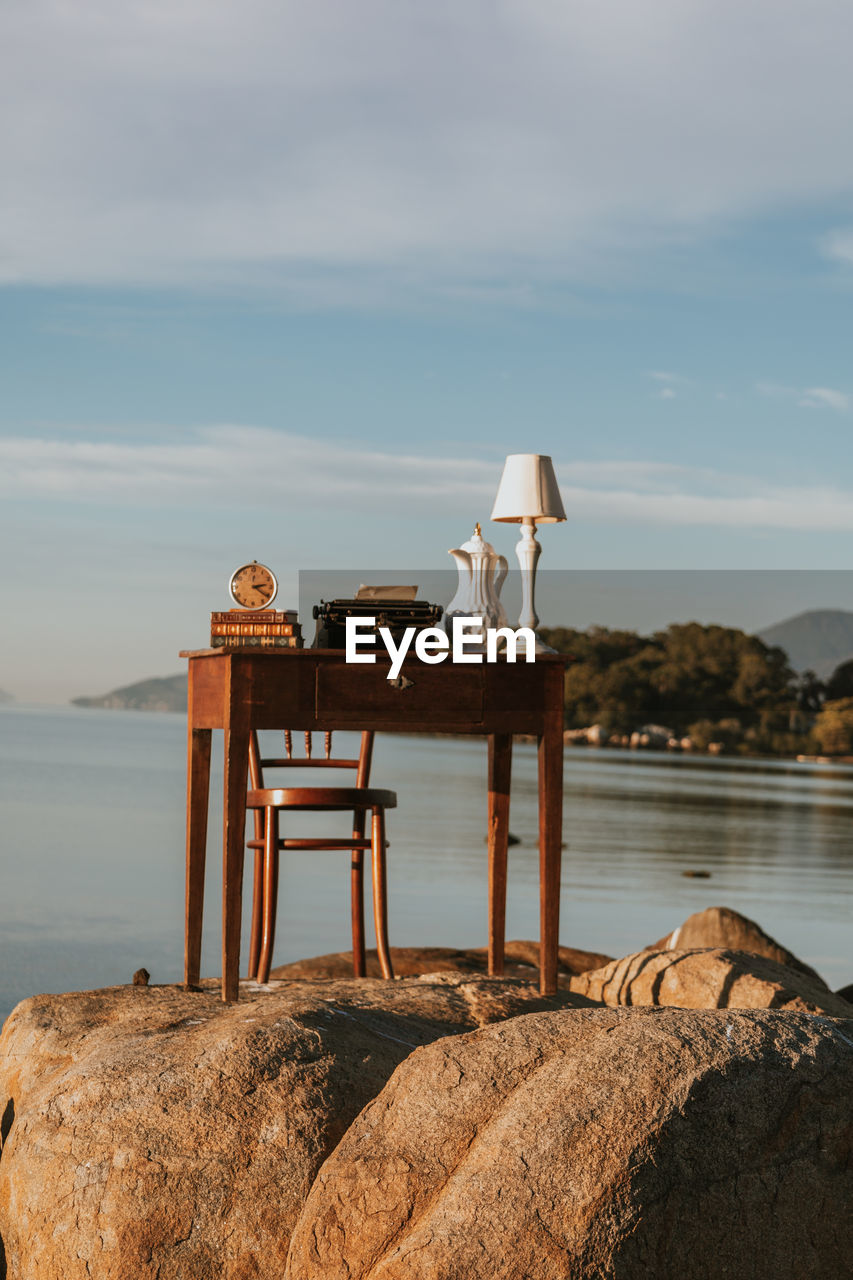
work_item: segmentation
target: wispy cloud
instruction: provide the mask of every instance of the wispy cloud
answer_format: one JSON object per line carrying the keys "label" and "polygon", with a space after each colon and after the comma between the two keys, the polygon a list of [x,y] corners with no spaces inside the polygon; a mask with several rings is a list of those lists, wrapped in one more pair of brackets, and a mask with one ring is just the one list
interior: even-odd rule
{"label": "wispy cloud", "polygon": [[819,247],[827,258],[837,261],[849,266],[853,266],[853,228],[837,229],[822,237],[819,243]]}
{"label": "wispy cloud", "polygon": [[[262,428],[222,425],[201,428],[173,443],[132,443],[107,439],[0,438],[0,495],[25,501],[56,500],[122,505],[133,503],[155,508],[172,505],[212,506],[225,500],[232,506],[305,509],[376,510],[425,515],[439,511],[469,515],[472,507],[486,511],[493,498],[500,472],[500,459],[432,457],[420,454],[384,452]],[[574,462],[554,460],[570,519],[646,525],[853,531],[853,494],[836,487],[796,488],[770,485],[758,478],[669,463],[630,461]]]}
{"label": "wispy cloud", "polygon": [[845,393],[829,388],[815,387],[807,389],[798,403],[801,407],[816,408],[829,408],[842,412],[847,411],[849,407],[849,396]]}
{"label": "wispy cloud", "polygon": [[[29,0],[3,6],[0,15],[0,159],[5,191],[0,269],[1,281],[218,282],[319,289],[319,301],[347,269],[463,284],[507,280],[511,296],[531,275],[562,280],[620,252],[627,263],[642,248],[716,232],[728,220],[835,197],[853,187],[853,155],[848,136],[853,100],[848,51],[853,43],[853,9],[823,0],[800,6],[753,0],[745,22],[742,0],[658,0],[650,24],[648,6],[617,0],[604,5],[440,0],[425,6],[382,0],[310,5],[300,0],[174,0],[170,3]],[[851,235],[838,233],[829,251],[846,256]]]}
{"label": "wispy cloud", "polygon": [[662,384],[656,394],[657,398],[664,400],[674,400],[677,396],[676,386],[687,383],[687,379],[680,375],[673,372],[658,370],[649,370],[647,376],[658,384]]}
{"label": "wispy cloud", "polygon": [[846,412],[850,406],[850,394],[837,389],[822,387],[798,388],[761,380],[756,385],[756,390],[764,396],[792,400],[800,407],[814,409],[831,409],[837,412]]}
{"label": "wispy cloud", "polygon": [[55,498],[119,504],[129,502],[158,506],[176,502],[205,503],[226,499],[233,505],[281,504],[358,503],[378,498],[397,505],[434,502],[440,493],[446,502],[491,494],[495,486],[496,464],[468,458],[461,464],[445,459],[356,449],[341,442],[246,426],[218,425],[198,429],[176,442],[129,443],[106,440],[33,439],[20,436],[0,439],[0,493],[13,497]]}

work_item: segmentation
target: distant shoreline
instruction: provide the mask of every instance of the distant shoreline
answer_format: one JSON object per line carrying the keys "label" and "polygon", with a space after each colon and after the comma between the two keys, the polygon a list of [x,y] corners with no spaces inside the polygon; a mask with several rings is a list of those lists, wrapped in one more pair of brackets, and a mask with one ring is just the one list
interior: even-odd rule
{"label": "distant shoreline", "polygon": [[[691,758],[699,760],[719,759],[729,761],[736,760],[808,763],[827,765],[853,766],[853,756],[822,756],[799,753],[795,755],[770,755],[766,753],[710,752],[697,749],[679,749],[649,745],[631,747],[621,743],[593,744],[577,740],[569,741],[564,739],[564,748],[605,752],[622,751],[640,756],[649,755]],[[149,705],[137,705],[113,701],[111,694],[102,699],[76,698],[65,704],[53,704],[56,708],[67,707],[89,710],[146,712],[159,715],[163,714],[186,715],[186,694],[181,706]],[[399,730],[394,736],[425,738],[469,738],[481,735],[440,733],[428,734],[409,734]],[[533,735],[514,735],[515,741],[535,745],[536,740]]]}

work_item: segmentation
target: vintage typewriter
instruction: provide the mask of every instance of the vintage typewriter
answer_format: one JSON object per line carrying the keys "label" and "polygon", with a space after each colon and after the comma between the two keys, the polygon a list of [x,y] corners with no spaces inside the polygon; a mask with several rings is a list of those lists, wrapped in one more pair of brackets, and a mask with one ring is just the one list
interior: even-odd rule
{"label": "vintage typewriter", "polygon": [[413,627],[418,631],[438,625],[443,613],[443,606],[415,599],[417,587],[366,587],[362,586],[354,598],[323,601],[313,607],[313,616],[317,624],[313,648],[345,649],[346,618],[374,618],[373,630],[378,633],[379,627],[388,627],[396,645],[407,628]]}

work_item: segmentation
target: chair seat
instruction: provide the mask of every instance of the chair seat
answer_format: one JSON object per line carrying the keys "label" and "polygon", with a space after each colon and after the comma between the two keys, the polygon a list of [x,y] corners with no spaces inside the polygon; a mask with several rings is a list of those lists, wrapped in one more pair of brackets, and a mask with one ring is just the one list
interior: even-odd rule
{"label": "chair seat", "polygon": [[[364,850],[371,849],[373,845],[372,839],[337,839],[315,838],[278,838],[277,843],[279,849],[288,851],[297,850],[301,851]],[[266,848],[265,839],[247,841],[247,848],[262,850]],[[384,848],[390,847],[386,840]]]}
{"label": "chair seat", "polygon": [[307,811],[332,809],[349,810],[380,808],[396,808],[397,797],[394,791],[368,788],[337,788],[306,787],[302,788],[269,788],[248,790],[247,808],[283,808]]}

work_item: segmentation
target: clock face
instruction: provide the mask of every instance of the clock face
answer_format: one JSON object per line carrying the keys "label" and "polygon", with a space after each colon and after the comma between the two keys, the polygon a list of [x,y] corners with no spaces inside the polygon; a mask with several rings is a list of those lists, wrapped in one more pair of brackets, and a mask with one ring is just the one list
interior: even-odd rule
{"label": "clock face", "polygon": [[250,609],[260,609],[269,605],[275,597],[278,586],[276,578],[270,569],[264,565],[255,561],[237,569],[232,575],[229,586],[231,597],[239,606]]}

